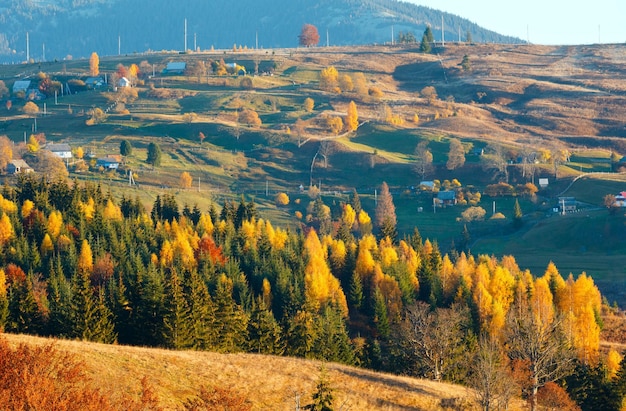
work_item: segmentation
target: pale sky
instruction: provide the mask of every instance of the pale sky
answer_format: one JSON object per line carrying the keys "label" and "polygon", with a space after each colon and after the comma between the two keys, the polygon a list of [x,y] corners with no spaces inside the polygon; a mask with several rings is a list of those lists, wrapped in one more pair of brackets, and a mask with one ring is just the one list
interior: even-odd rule
{"label": "pale sky", "polygon": [[459,0],[405,0],[405,1],[458,15],[471,21],[487,29],[506,35],[517,37],[535,44],[556,45],[606,43],[626,43],[626,0]]}

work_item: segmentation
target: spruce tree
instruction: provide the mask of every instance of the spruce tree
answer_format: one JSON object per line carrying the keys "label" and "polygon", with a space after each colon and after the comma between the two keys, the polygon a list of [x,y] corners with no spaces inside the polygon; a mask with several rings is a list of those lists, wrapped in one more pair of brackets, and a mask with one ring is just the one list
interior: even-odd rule
{"label": "spruce tree", "polygon": [[353,364],[355,360],[354,351],[350,341],[344,320],[339,309],[329,306],[325,306],[321,315],[317,317],[318,324],[316,328],[318,330],[315,341],[312,347],[312,356],[325,361],[338,362],[349,364]]}
{"label": "spruce tree", "polygon": [[193,346],[193,338],[190,326],[191,315],[188,304],[185,298],[183,287],[180,277],[178,275],[177,270],[173,269],[170,273],[166,286],[166,309],[164,319],[163,339],[167,347],[179,350],[189,348]]}
{"label": "spruce tree", "polygon": [[514,224],[515,228],[520,228],[523,224],[523,213],[520,205],[518,199],[516,199],[514,206]]}
{"label": "spruce tree", "polygon": [[384,296],[378,287],[374,291],[373,297],[374,317],[374,323],[376,327],[377,332],[381,337],[385,338],[389,337],[390,331],[390,327],[387,308]]}
{"label": "spruce tree", "polygon": [[312,404],[307,408],[314,411],[333,411],[333,391],[331,386],[324,366],[322,366],[320,370],[320,376],[317,384],[315,393],[312,396]]}
{"label": "spruce tree", "polygon": [[284,352],[285,347],[281,337],[281,329],[272,313],[265,304],[262,297],[258,297],[255,301],[248,325],[249,345],[249,351],[255,353],[276,355],[280,355]]}
{"label": "spruce tree", "polygon": [[232,294],[233,288],[232,281],[228,279],[224,274],[218,282],[215,300],[216,306],[215,319],[218,332],[218,340],[217,347],[220,351],[231,352],[243,351],[248,340],[247,329],[248,321],[248,317],[241,307],[235,303]]}
{"label": "spruce tree", "polygon": [[354,309],[358,310],[362,307],[363,299],[363,285],[361,277],[358,272],[354,271],[351,277],[349,293],[349,301],[351,305]]}

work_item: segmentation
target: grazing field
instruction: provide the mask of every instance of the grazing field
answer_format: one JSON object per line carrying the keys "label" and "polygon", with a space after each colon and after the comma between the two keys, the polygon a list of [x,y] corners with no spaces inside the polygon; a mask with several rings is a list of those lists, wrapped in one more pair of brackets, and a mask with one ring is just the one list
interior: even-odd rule
{"label": "grazing field", "polygon": [[[224,199],[254,199],[263,217],[297,230],[306,222],[309,186],[317,185],[336,218],[353,188],[362,196],[364,209],[373,217],[376,206],[376,192],[384,180],[391,187],[397,211],[400,238],[417,228],[446,252],[459,247],[465,225],[470,233],[469,251],[494,255],[513,254],[521,265],[540,275],[552,259],[563,272],[587,272],[596,278],[603,292],[626,307],[626,299],[611,286],[622,278],[624,241],[618,233],[624,222],[621,209],[612,217],[603,207],[604,196],[626,190],[619,161],[626,152],[624,127],[626,86],[623,76],[614,76],[626,62],[623,45],[582,46],[478,45],[452,45],[431,55],[421,53],[413,46],[384,46],[175,54],[171,53],[102,57],[99,71],[109,77],[134,64],[142,68],[131,91],[108,89],[65,92],[38,102],[37,130],[49,142],[64,142],[96,157],[119,154],[122,141],[129,141],[134,149],[117,171],[100,170],[91,159],[79,171],[77,158],[69,164],[71,179],[96,181],[107,186],[115,197],[137,196],[149,210],[158,194],[174,194],[181,205],[220,206]],[[38,80],[47,77],[63,85],[89,77],[88,60],[70,60],[38,66],[33,64],[0,66],[0,78],[10,90],[16,79]],[[467,205],[433,209],[433,193],[417,190],[421,180],[453,181],[458,179],[463,189],[483,194],[478,206],[486,210],[486,221],[461,221]],[[0,132],[15,143],[14,157],[27,154],[23,143],[34,131],[35,116],[23,112],[24,100],[8,93],[0,106]],[[484,195],[487,186],[507,179],[513,187],[546,178],[550,182],[532,197],[513,195],[491,197]],[[258,75],[241,76],[197,70],[201,62],[207,67],[224,62],[242,64],[250,75],[260,68]],[[330,129],[332,118],[345,119],[350,101],[357,103],[359,125],[356,131]],[[432,170],[422,176],[416,172],[416,145],[425,140],[433,157]],[[447,164],[451,138],[460,139],[465,150],[465,165],[449,171]],[[575,197],[582,211],[568,217],[555,215],[559,195]],[[335,87],[322,88],[319,73],[331,66],[339,72]],[[162,75],[166,63],[183,60],[190,69],[182,75]],[[157,143],[162,151],[161,165],[153,166],[146,162],[149,143]],[[521,229],[513,228],[513,206],[519,199],[525,222]],[[274,196],[283,191],[293,200],[285,207],[275,207]],[[193,187],[182,189],[179,178],[184,171],[192,175]],[[240,115],[255,112],[261,123],[246,123]],[[90,121],[97,107],[107,114],[97,122]],[[466,55],[473,69],[464,71],[459,64]],[[490,219],[495,210],[506,218]],[[306,98],[313,100],[313,108],[305,108]],[[137,185],[128,185],[131,170]],[[492,161],[500,154],[500,167]]]}

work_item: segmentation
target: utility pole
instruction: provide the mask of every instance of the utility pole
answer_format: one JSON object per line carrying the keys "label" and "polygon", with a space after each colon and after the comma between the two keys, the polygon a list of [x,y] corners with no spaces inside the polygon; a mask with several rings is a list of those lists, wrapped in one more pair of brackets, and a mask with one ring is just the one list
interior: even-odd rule
{"label": "utility pole", "polygon": [[391,25],[391,44],[393,47],[394,43],[394,27],[395,26]]}
{"label": "utility pole", "polygon": [[259,47],[258,44],[258,29],[255,33],[255,48],[257,51]]}
{"label": "utility pole", "polygon": [[42,43],[42,61],[46,62],[45,49],[45,43]]}
{"label": "utility pole", "polygon": [[197,49],[196,37],[196,33],[194,33],[194,51],[198,50]]}
{"label": "utility pole", "polygon": [[441,24],[442,41],[442,47],[445,47],[445,43],[444,26],[444,17],[442,14],[441,18],[442,26]]}
{"label": "utility pole", "polygon": [[186,52],[187,50],[187,20],[185,17],[184,22],[184,47],[183,52]]}
{"label": "utility pole", "polygon": [[121,37],[122,36],[118,35],[118,55],[121,55]]}
{"label": "utility pole", "polygon": [[30,58],[29,41],[29,32],[26,32],[26,62],[28,63],[30,62]]}

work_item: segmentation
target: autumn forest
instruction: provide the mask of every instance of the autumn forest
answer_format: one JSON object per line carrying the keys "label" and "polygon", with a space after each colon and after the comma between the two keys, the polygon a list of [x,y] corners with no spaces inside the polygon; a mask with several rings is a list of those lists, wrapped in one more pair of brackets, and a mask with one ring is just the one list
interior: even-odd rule
{"label": "autumn forest", "polygon": [[[384,183],[374,218],[362,210],[357,192],[333,211],[318,197],[311,201],[312,220],[296,231],[283,230],[260,218],[253,202],[225,203],[218,208],[215,204],[179,205],[171,195],[158,196],[151,210],[146,210],[138,200],[124,197],[118,202],[100,186],[25,176],[13,187],[2,188],[0,227],[2,269],[0,273],[0,325],[7,331],[100,342],[224,352],[248,352],[305,357],[466,384],[483,393],[483,404],[502,405],[521,393],[536,405],[543,389],[561,389],[554,383],[567,378],[570,396],[596,401],[599,389],[609,392],[617,410],[626,386],[618,352],[599,353],[601,296],[592,279],[585,274],[563,277],[553,264],[537,276],[519,269],[512,255],[499,259],[465,254],[441,255],[436,242],[422,239],[417,229],[406,238],[396,239],[394,201]],[[602,386],[588,385],[588,378],[597,378]]]}

